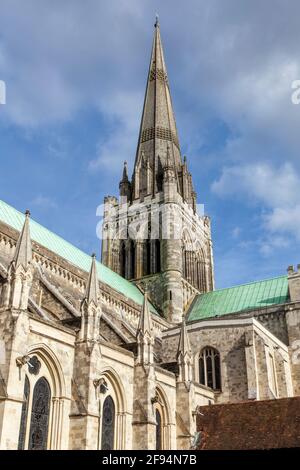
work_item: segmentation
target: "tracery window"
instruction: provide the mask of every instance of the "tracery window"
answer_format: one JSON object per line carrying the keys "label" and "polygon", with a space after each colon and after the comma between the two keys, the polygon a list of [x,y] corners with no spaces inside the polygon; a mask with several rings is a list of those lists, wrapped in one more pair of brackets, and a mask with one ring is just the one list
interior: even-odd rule
{"label": "tracery window", "polygon": [[33,394],[31,416],[31,420],[29,438],[29,442],[28,449],[33,450],[44,450],[47,448],[48,428],[49,421],[50,401],[51,392],[50,391],[50,387],[47,380],[42,376],[37,382],[34,388]]}
{"label": "tracery window", "polygon": [[211,347],[205,347],[201,352],[199,359],[199,380],[200,384],[204,385],[211,388],[215,390],[221,390],[221,380],[220,361],[220,357],[219,352],[215,349]]}
{"label": "tracery window", "polygon": [[113,400],[111,396],[107,396],[103,403],[102,420],[101,446],[102,450],[113,450],[114,448],[115,421],[115,405]]}
{"label": "tracery window", "polygon": [[[65,391],[62,387],[61,377],[57,367],[59,364],[51,357],[52,351],[46,347],[43,346],[35,352],[28,352],[26,363],[22,366],[24,373],[24,389],[18,440],[18,450],[24,449],[37,450],[51,449],[55,450],[60,448],[63,432]],[[55,399],[51,398],[54,392],[55,389]],[[47,354],[47,363],[43,359]]]}

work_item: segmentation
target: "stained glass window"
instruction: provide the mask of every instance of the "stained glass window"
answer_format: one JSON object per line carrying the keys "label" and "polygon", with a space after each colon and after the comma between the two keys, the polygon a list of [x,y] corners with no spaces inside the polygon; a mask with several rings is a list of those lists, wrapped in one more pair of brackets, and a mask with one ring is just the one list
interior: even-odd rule
{"label": "stained glass window", "polygon": [[32,402],[31,423],[30,425],[29,442],[28,448],[31,450],[46,450],[47,446],[48,430],[49,419],[50,403],[50,398],[51,394],[49,385],[46,379],[42,376],[37,382],[34,388]]}
{"label": "stained glass window", "polygon": [[102,422],[102,440],[101,438],[102,446],[102,450],[113,450],[114,446],[115,419],[115,405],[113,400],[111,396],[108,396],[104,401],[103,405]]}

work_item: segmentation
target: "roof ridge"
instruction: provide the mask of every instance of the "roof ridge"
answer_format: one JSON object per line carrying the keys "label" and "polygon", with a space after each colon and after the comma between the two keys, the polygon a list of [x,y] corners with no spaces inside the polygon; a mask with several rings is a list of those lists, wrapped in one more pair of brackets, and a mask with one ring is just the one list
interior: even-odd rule
{"label": "roof ridge", "polygon": [[204,295],[231,289],[241,287],[255,284],[268,281],[272,281],[273,280],[287,278],[287,275],[279,275],[281,276],[276,276],[271,278],[267,278],[259,280],[254,281],[250,281],[250,282],[222,288],[213,290],[213,291],[206,292],[202,294],[198,294],[198,296],[202,296]]}

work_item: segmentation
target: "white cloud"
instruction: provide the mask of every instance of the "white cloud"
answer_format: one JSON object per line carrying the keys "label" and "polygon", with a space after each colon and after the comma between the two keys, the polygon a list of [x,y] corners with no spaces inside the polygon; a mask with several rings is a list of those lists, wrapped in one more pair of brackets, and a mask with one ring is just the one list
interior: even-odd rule
{"label": "white cloud", "polygon": [[[223,121],[233,134],[222,156],[230,160],[260,160],[267,148],[271,161],[288,154],[297,163],[300,144],[299,121],[300,107],[291,104],[291,82],[300,78],[299,51],[300,32],[298,22],[300,7],[298,0],[291,0],[288,8],[281,2],[254,0],[245,4],[232,0],[222,3],[216,0],[191,0],[185,8],[183,20],[182,2],[169,0],[162,3],[158,0],[105,2],[94,0],[68,2],[64,1],[27,0],[25,16],[22,0],[1,0],[0,78],[7,81],[8,102],[2,114],[3,119],[24,127],[46,125],[72,119],[82,109],[95,106],[108,121],[116,118],[117,123],[101,145],[98,156],[102,162],[131,158],[133,146],[128,143],[137,138],[131,125],[124,123],[127,117],[122,109],[118,109],[115,97],[118,93],[130,97],[136,93],[143,94],[150,52],[150,45],[155,12],[159,9],[168,68],[175,106],[181,112],[176,114],[183,146],[193,153],[205,141],[211,119],[215,118]],[[143,99],[134,101],[127,106],[127,112],[139,120]],[[188,28],[181,27],[184,20]],[[131,154],[123,156],[126,150]]]}
{"label": "white cloud", "polygon": [[290,206],[295,204],[299,199],[299,190],[300,178],[296,171],[291,164],[286,163],[277,169],[267,163],[258,163],[256,164],[243,165],[228,167],[224,167],[220,179],[212,183],[212,190],[219,195],[225,195],[236,194],[240,192],[248,195],[253,200],[262,202],[269,207],[275,207],[279,205]]}
{"label": "white cloud", "polygon": [[[265,230],[270,233],[284,233],[293,235],[300,241],[300,194],[298,189],[300,186],[300,176],[292,165],[288,163],[276,168],[266,163],[262,164],[243,165],[224,168],[220,178],[212,184],[212,190],[221,197],[233,197],[246,198],[251,204],[258,204],[262,207],[261,217],[262,223]],[[262,251],[266,253],[270,249],[275,247],[284,246],[288,243],[285,238],[279,237],[270,239],[262,244]]]}
{"label": "white cloud", "polygon": [[235,239],[239,238],[239,237],[241,233],[241,228],[237,226],[232,230],[232,237]]}
{"label": "white cloud", "polygon": [[300,242],[300,200],[299,203],[294,206],[290,207],[278,207],[274,208],[270,214],[265,215],[265,224],[266,228],[272,232],[287,233],[292,233]]}
{"label": "white cloud", "polygon": [[282,249],[287,248],[290,246],[291,240],[287,238],[280,236],[274,236],[271,235],[261,240],[259,240],[258,244],[260,252],[262,255],[267,257],[271,255],[273,255],[275,249]]}
{"label": "white cloud", "polygon": [[96,171],[104,166],[112,171],[121,172],[123,162],[129,159],[131,163],[134,161],[138,135],[139,120],[140,116],[137,112],[141,105],[142,101],[142,94],[137,92],[129,93],[116,93],[112,99],[108,102],[104,99],[101,106],[103,112],[110,116],[111,124],[113,129],[105,140],[100,139],[97,146],[97,153],[96,157],[90,161],[89,170]]}
{"label": "white cloud", "polygon": [[31,201],[31,205],[33,206],[37,206],[44,209],[53,209],[57,207],[57,203],[52,199],[48,197],[41,194],[39,194]]}

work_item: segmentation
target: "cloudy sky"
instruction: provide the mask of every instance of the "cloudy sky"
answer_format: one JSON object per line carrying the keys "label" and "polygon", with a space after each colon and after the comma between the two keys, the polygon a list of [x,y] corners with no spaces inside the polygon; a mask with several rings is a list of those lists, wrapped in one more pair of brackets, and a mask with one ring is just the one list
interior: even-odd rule
{"label": "cloudy sky", "polygon": [[217,288],[284,274],[288,265],[300,263],[300,106],[292,103],[292,82],[300,78],[300,1],[294,0],[163,0],[0,0],[0,79],[5,81],[7,89],[7,104],[0,106],[0,198],[22,211],[29,207],[33,218],[89,253],[100,252],[100,242],[96,236],[96,209],[106,194],[117,194],[123,159],[128,161],[131,170],[136,147],[156,12],[160,16],[161,31],[182,150],[187,156],[200,202],[205,204],[205,211],[212,219]]}

